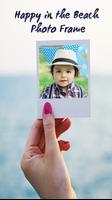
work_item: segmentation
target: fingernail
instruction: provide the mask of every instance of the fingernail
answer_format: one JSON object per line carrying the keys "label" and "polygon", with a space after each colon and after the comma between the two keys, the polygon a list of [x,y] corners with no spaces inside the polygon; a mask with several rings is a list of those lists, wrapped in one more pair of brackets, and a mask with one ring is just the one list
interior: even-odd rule
{"label": "fingernail", "polygon": [[44,105],[44,114],[52,114],[52,108],[50,103],[48,102],[47,101]]}
{"label": "fingernail", "polygon": [[62,142],[59,141],[60,152],[61,151],[66,151],[70,149],[70,143],[67,141],[60,141]]}
{"label": "fingernail", "polygon": [[69,141],[63,141],[65,145],[70,143],[69,142]]}

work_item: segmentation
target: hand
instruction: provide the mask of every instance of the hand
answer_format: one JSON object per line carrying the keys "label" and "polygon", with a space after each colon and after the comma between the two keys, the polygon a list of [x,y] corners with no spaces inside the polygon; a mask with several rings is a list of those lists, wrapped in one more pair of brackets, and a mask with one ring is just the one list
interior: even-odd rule
{"label": "hand", "polygon": [[64,120],[57,120],[55,125],[55,121],[52,113],[52,109],[49,103],[46,103],[44,107],[43,120],[36,120],[31,130],[31,132],[28,140],[26,146],[26,148],[21,161],[21,166],[23,171],[25,175],[28,180],[39,194],[41,198],[46,199],[72,199],[76,198],[75,193],[72,188],[70,179],[68,171],[63,157],[60,151],[60,147],[62,151],[63,150],[66,149],[69,143],[65,143],[65,147],[63,141],[58,143],[57,138],[60,134],[66,130],[67,130],[70,125],[70,121],[68,120],[62,121]]}

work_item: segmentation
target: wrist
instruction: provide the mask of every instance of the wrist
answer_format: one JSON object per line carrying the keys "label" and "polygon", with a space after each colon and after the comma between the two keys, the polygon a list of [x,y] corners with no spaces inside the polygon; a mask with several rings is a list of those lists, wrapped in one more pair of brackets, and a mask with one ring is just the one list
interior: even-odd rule
{"label": "wrist", "polygon": [[57,193],[56,191],[56,196],[53,198],[60,199],[77,199],[76,194],[72,187],[73,186],[67,187],[65,190],[65,188],[61,186],[59,190],[58,191]]}

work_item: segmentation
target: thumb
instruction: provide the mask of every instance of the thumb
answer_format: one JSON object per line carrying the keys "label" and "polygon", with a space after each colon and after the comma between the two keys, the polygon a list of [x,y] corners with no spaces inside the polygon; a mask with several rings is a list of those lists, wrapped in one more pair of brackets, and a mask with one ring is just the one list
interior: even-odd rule
{"label": "thumb", "polygon": [[55,122],[52,110],[51,104],[47,102],[46,104],[45,102],[43,113],[43,124],[45,136],[45,153],[47,154],[49,154],[54,153],[52,154],[59,152],[59,147],[58,142],[56,136],[55,126]]}

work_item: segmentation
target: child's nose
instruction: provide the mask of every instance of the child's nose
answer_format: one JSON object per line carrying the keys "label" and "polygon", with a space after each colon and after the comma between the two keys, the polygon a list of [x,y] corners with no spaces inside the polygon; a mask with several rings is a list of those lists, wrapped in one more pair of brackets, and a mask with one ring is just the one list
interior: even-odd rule
{"label": "child's nose", "polygon": [[66,72],[62,72],[61,76],[62,74],[62,77],[64,77],[66,76]]}

